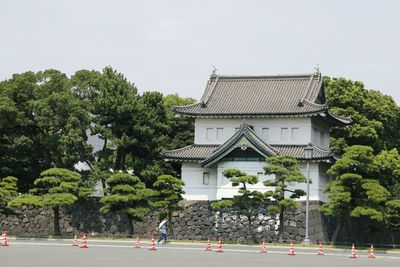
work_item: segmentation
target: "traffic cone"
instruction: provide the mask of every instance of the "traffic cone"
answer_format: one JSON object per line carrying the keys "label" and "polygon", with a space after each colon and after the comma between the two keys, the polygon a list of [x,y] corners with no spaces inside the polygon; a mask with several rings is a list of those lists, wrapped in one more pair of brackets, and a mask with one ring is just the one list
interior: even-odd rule
{"label": "traffic cone", "polygon": [[354,242],[352,245],[352,252],[350,258],[354,258],[353,259],[357,258],[355,247]]}
{"label": "traffic cone", "polygon": [[5,247],[9,246],[7,238],[7,234],[6,231],[3,230],[2,233],[2,241],[1,246],[5,246]]}
{"label": "traffic cone", "polygon": [[87,237],[86,233],[83,233],[83,238],[82,243],[80,247],[81,248],[88,248],[87,241]]}
{"label": "traffic cone", "polygon": [[322,242],[320,242],[319,247],[319,249],[317,255],[324,255]]}
{"label": "traffic cone", "polygon": [[140,240],[138,236],[136,242],[136,243],[134,248],[139,249],[140,247]]}
{"label": "traffic cone", "polygon": [[376,258],[376,256],[374,254],[374,249],[372,243],[370,249],[370,253],[368,257],[369,258]]}
{"label": "traffic cone", "polygon": [[261,249],[261,253],[267,253],[266,245],[265,240],[263,240]]}
{"label": "traffic cone", "polygon": [[294,244],[293,241],[291,241],[290,246],[289,254],[287,255],[291,256],[295,256],[294,248]]}
{"label": "traffic cone", "polygon": [[154,237],[152,237],[150,245],[150,248],[148,250],[152,251],[156,251],[158,249],[156,249]]}
{"label": "traffic cone", "polygon": [[211,247],[210,238],[208,238],[207,244],[205,250],[206,251],[212,251]]}
{"label": "traffic cone", "polygon": [[219,238],[219,239],[216,252],[221,253],[223,252],[222,247],[222,238]]}
{"label": "traffic cone", "polygon": [[75,233],[72,246],[75,246],[73,247],[78,246],[77,240],[77,236]]}

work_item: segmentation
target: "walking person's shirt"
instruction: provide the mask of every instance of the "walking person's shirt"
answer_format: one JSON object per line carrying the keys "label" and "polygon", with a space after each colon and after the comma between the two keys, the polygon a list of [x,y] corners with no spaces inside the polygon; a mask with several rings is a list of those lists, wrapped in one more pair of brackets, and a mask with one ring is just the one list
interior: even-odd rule
{"label": "walking person's shirt", "polygon": [[166,234],[167,233],[167,229],[164,223],[160,228],[160,233],[162,234]]}

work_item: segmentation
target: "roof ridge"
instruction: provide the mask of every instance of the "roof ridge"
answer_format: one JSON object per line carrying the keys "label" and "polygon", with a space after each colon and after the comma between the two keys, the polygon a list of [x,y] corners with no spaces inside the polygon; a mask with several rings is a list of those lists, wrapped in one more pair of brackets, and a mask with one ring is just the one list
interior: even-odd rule
{"label": "roof ridge", "polygon": [[283,74],[263,75],[217,75],[216,77],[224,79],[253,79],[272,78],[297,78],[314,76],[314,74],[312,73],[307,73],[303,74]]}

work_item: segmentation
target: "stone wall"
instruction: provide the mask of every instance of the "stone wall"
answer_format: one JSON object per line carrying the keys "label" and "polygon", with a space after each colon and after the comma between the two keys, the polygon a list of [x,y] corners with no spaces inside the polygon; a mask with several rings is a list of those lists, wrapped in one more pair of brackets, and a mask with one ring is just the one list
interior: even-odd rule
{"label": "stone wall", "polygon": [[[246,218],[237,216],[232,210],[215,211],[211,209],[209,201],[186,201],[182,203],[184,210],[175,214],[172,220],[173,226],[173,232],[176,239],[183,240],[204,240],[210,237],[214,239],[221,236],[225,241],[238,242],[247,242],[251,239],[248,229],[248,223]],[[76,233],[88,232],[100,236],[127,236],[127,218],[116,213],[102,214],[98,211],[100,206],[97,199],[90,199],[81,201],[70,207],[62,208],[60,212],[60,222],[61,232],[67,236]],[[51,209],[40,209],[32,207],[24,207],[15,215],[0,215],[0,228],[8,231],[9,235],[28,236],[47,236],[53,234],[53,213]],[[258,241],[265,240],[269,242],[276,242],[277,238],[279,222],[276,216],[271,216],[264,210],[260,210],[258,215],[254,219],[252,226],[253,233]],[[294,240],[299,242],[304,239],[305,231],[305,208],[304,203],[299,203],[297,210],[289,212],[285,223],[285,241]],[[319,211],[320,203],[310,203],[310,225],[309,232],[311,241],[327,240],[326,221]],[[134,222],[135,235],[146,237],[153,235],[158,235],[158,220],[156,214],[150,214],[141,222]]]}

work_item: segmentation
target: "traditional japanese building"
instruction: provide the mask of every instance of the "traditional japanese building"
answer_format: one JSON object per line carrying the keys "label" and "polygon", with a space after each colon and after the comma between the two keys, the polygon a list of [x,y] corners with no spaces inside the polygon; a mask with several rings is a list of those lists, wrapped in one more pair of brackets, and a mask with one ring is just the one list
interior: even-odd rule
{"label": "traditional japanese building", "polygon": [[[195,137],[194,144],[176,150],[164,151],[164,156],[166,160],[181,162],[182,166],[182,179],[186,185],[184,198],[188,200],[217,200],[231,197],[238,192],[223,175],[224,170],[230,168],[237,168],[249,174],[258,176],[260,182],[252,187],[262,191],[267,190],[261,182],[272,177],[265,176],[262,168],[266,165],[265,158],[277,155],[289,155],[294,157],[299,161],[302,171],[306,175],[306,164],[308,160],[310,168],[310,178],[313,182],[310,186],[310,200],[327,201],[322,189],[329,180],[326,172],[335,157],[329,148],[329,128],[333,125],[345,126],[350,123],[350,119],[331,113],[326,102],[324,91],[324,86],[320,73],[315,74],[294,75],[254,76],[222,76],[212,75],[209,79],[203,95],[198,103],[187,106],[179,106],[172,108],[176,113],[181,115],[195,118]],[[305,159],[304,150],[309,143],[313,147],[312,159]],[[305,184],[297,184],[296,188],[305,189]]]}

